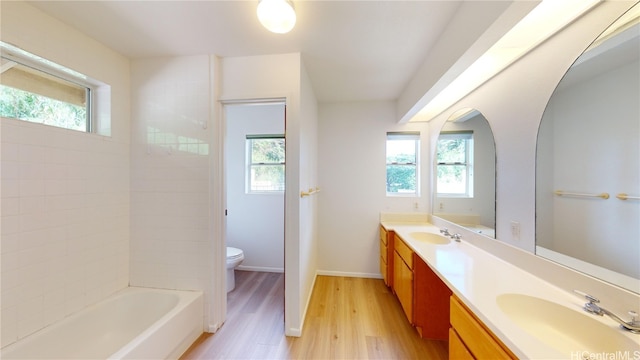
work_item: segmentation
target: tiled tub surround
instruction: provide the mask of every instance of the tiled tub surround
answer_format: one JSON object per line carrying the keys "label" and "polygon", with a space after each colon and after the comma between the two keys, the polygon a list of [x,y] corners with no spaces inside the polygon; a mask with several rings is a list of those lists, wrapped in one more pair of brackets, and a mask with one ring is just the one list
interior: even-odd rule
{"label": "tiled tub surround", "polygon": [[[482,320],[492,332],[520,358],[552,359],[571,358],[572,354],[562,354],[527,333],[512,322],[499,308],[496,299],[499,294],[515,293],[528,295],[547,300],[581,312],[585,300],[559,288],[488,252],[464,240],[458,242],[452,241],[446,245],[433,245],[413,239],[409,234],[418,231],[430,232],[439,234],[439,227],[418,219],[412,219],[408,222],[395,219],[388,221],[383,217],[382,225],[388,230],[392,230],[405,241],[414,252],[423,259],[462,301]],[[617,324],[608,318],[585,314],[594,320],[614,329],[630,339],[637,345],[635,349],[631,349],[631,355],[640,350],[640,336],[618,330]],[[578,352],[584,349],[574,349]]]}
{"label": "tiled tub surround", "polygon": [[2,342],[3,347],[106,297],[127,286],[129,279],[129,144],[114,138],[3,118],[1,125],[1,259],[2,290],[1,294],[2,318]]}
{"label": "tiled tub surround", "polygon": [[3,349],[0,356],[4,359],[138,359],[144,358],[155,359],[178,358],[202,332],[203,302],[201,292],[176,291],[130,287],[103,301],[68,317],[63,320]]}

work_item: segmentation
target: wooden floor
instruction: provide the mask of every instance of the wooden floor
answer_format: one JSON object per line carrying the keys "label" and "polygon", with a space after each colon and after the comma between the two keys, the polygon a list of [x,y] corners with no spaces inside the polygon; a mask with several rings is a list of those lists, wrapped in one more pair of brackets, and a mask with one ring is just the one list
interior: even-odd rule
{"label": "wooden floor", "polygon": [[228,314],[226,323],[216,334],[203,334],[180,359],[435,359],[448,359],[447,342],[425,340],[418,337],[417,332],[409,324],[396,298],[379,279],[372,279],[318,276],[301,337],[284,337],[284,274],[236,271],[236,289],[228,295]]}

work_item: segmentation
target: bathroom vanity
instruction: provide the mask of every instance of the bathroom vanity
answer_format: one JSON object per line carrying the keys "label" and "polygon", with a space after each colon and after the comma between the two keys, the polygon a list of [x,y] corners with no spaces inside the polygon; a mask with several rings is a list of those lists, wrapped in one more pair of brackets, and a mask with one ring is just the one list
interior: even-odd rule
{"label": "bathroom vanity", "polygon": [[449,298],[451,291],[444,283],[414,251],[395,233],[393,235],[392,247],[394,256],[392,278],[392,289],[398,298],[407,318],[416,329],[421,337],[431,339],[446,340],[448,336],[449,320]]}
{"label": "bathroom vanity", "polygon": [[386,270],[386,283],[397,296],[408,319],[423,338],[448,340],[450,359],[496,359],[539,358],[568,359],[594,355],[622,353],[632,357],[640,355],[640,336],[623,331],[609,318],[590,315],[583,311],[584,299],[575,294],[569,293],[466,241],[464,233],[460,241],[442,235],[438,227],[423,221],[404,222],[382,220],[380,228],[381,243],[380,250],[381,270]]}

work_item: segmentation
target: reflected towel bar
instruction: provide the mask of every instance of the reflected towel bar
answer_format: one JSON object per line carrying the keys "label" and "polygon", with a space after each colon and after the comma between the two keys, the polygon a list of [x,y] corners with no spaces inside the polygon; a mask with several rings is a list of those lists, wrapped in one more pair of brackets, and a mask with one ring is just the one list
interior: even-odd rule
{"label": "reflected towel bar", "polygon": [[617,198],[621,200],[640,200],[640,197],[636,196],[629,196],[628,194],[624,193],[620,193],[616,195]]}
{"label": "reflected towel bar", "polygon": [[559,196],[563,196],[584,197],[595,197],[604,199],[608,199],[610,197],[608,193],[593,194],[577,193],[567,192],[559,190],[558,190],[554,192],[555,195]]}
{"label": "reflected towel bar", "polygon": [[314,188],[316,189],[310,188],[309,189],[309,190],[305,192],[306,191],[301,191],[300,193],[300,197],[302,198],[304,197],[313,195],[321,191],[319,187]]}

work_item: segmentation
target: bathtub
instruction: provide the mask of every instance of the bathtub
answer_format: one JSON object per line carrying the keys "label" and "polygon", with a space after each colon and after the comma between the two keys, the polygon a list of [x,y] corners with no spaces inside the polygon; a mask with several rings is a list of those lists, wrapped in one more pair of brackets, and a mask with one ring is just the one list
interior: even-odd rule
{"label": "bathtub", "polygon": [[43,329],[2,349],[0,358],[5,359],[160,359],[177,358],[196,340],[203,331],[203,297],[201,292],[179,291],[129,287],[100,302]]}

